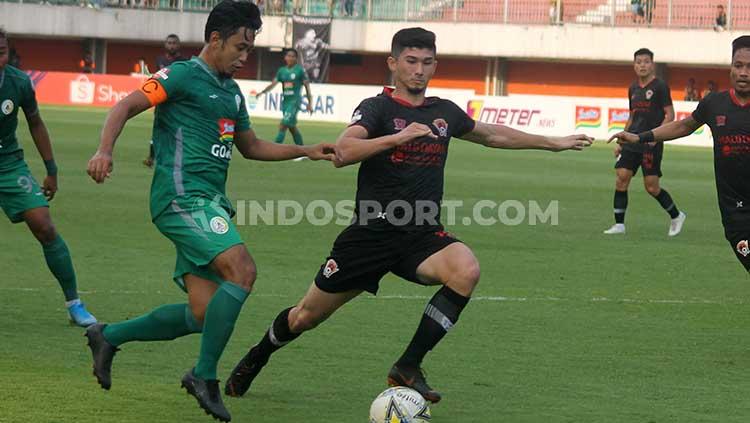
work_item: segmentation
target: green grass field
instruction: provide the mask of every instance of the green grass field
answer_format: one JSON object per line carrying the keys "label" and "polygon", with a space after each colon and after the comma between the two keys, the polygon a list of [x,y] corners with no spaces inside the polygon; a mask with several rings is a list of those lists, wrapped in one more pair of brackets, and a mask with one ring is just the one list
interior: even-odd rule
{"label": "green grass field", "polygon": [[[434,422],[598,422],[649,423],[678,422],[746,422],[750,413],[750,319],[748,278],[723,237],[716,202],[710,150],[667,147],[663,184],[689,216],[683,233],[674,240],[667,237],[668,218],[636,178],[631,189],[627,236],[612,239],[600,234],[612,222],[613,159],[611,146],[596,146],[583,153],[494,151],[454,140],[446,172],[446,198],[472,204],[479,200],[559,201],[559,225],[457,226],[448,228],[473,248],[482,265],[482,282],[457,327],[424,362],[431,383],[444,392],[444,401],[433,408]],[[41,250],[25,227],[0,218],[0,305],[0,422],[204,422],[211,421],[179,387],[181,375],[194,364],[199,344],[198,335],[164,343],[131,343],[114,360],[112,391],[105,392],[96,385],[81,329],[69,326],[58,286],[45,267]],[[148,113],[129,124],[117,146],[114,176],[100,187],[87,178],[85,165],[97,146],[104,110],[45,108],[42,113],[51,131],[61,172],[59,192],[51,213],[73,254],[83,299],[102,322],[131,318],[163,303],[185,302],[185,295],[170,281],[174,257],[173,246],[150,223],[147,194],[152,172],[140,163],[147,152],[151,118]],[[345,306],[338,314],[276,355],[246,398],[226,400],[236,422],[366,422],[370,401],[385,388],[385,374],[408,342],[433,289],[415,286],[389,275],[382,283],[380,297],[362,297]],[[293,226],[244,226],[239,229],[259,267],[255,293],[247,302],[219,369],[222,380],[278,313],[303,295],[341,227],[304,224]],[[337,170],[322,162],[249,163],[236,154],[231,167],[228,192],[233,200],[293,199],[301,201],[354,199],[356,166]],[[307,142],[334,140],[342,125],[302,124]],[[36,175],[41,176],[43,168],[23,122],[19,134]],[[256,130],[265,139],[275,135],[275,121],[256,120]]]}

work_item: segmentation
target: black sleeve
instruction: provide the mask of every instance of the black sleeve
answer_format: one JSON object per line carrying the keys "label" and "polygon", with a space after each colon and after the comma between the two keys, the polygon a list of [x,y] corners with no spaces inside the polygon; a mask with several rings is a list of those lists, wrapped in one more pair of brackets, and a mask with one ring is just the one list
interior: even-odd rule
{"label": "black sleeve", "polygon": [[662,107],[667,107],[673,105],[673,103],[671,95],[671,91],[668,85],[663,81],[662,81],[660,85],[660,98],[662,102]]}
{"label": "black sleeve", "polygon": [[450,120],[452,121],[451,136],[459,138],[474,130],[476,123],[468,114],[457,105],[451,101],[446,101],[450,106]]}
{"label": "black sleeve", "polygon": [[377,97],[372,97],[362,101],[353,113],[349,126],[357,125],[367,129],[369,137],[373,137],[381,131],[382,122],[381,118],[383,107],[378,104],[379,102]]}
{"label": "black sleeve", "polygon": [[711,96],[709,95],[702,99],[695,110],[692,114],[693,119],[697,122],[701,124],[707,124],[710,120],[710,110],[709,103]]}

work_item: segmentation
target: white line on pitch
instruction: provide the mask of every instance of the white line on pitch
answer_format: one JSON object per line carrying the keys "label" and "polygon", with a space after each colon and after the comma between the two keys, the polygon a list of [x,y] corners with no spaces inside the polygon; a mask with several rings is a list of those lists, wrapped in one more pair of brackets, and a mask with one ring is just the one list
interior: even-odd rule
{"label": "white line on pitch", "polygon": [[[728,300],[724,301],[699,299],[640,299],[624,298],[620,299],[603,297],[597,297],[581,299],[573,298],[564,298],[548,296],[544,297],[519,297],[497,296],[477,296],[472,298],[472,301],[497,302],[569,302],[584,301],[598,303],[659,304],[694,305],[699,304],[720,305],[724,304],[741,305],[747,304],[740,300]],[[95,294],[118,295],[161,295],[162,291],[111,290],[107,291],[88,290],[81,290],[80,293],[86,295]],[[366,295],[361,298],[372,300],[415,300],[422,301],[429,300],[433,296],[413,295],[384,295],[374,296]],[[21,292],[43,292],[42,288],[12,287],[0,287],[0,291]],[[301,297],[283,294],[252,294],[253,297],[268,298],[285,298],[293,301]]]}

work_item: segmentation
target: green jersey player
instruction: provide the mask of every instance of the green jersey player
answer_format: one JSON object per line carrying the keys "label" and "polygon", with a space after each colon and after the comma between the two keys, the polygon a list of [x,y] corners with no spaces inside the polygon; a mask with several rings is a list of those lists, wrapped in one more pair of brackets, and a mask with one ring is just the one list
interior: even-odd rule
{"label": "green jersey player", "polygon": [[293,49],[289,49],[285,54],[284,59],[286,66],[280,67],[271,84],[255,96],[259,97],[271,91],[277,84],[282,83],[282,101],[281,108],[283,115],[282,119],[279,125],[279,131],[275,140],[278,143],[283,143],[287,129],[290,131],[296,145],[303,145],[303,138],[297,126],[297,116],[302,102],[301,91],[303,84],[306,90],[307,104],[307,111],[312,114],[313,113],[312,100],[309,78],[302,66],[298,64],[298,55],[297,51]]}
{"label": "green jersey player", "polygon": [[[94,324],[96,320],[85,308],[78,297],[76,277],[69,250],[65,242],[57,232],[50,216],[48,201],[52,199],[57,191],[57,169],[54,159],[49,134],[39,112],[32,83],[27,74],[7,64],[9,59],[8,37],[0,27],[0,206],[12,223],[25,222],[41,245],[48,267],[62,288],[71,320],[78,325],[84,327]],[[16,137],[19,108],[23,109],[34,142],[46,166],[47,175],[40,187],[32,175],[24,159],[24,155]]]}
{"label": "green jersey player", "polygon": [[140,317],[108,325],[96,324],[86,331],[94,362],[94,374],[103,389],[111,388],[111,363],[117,348],[126,342],[168,340],[194,333],[203,333],[197,364],[182,378],[182,385],[207,413],[222,421],[229,421],[232,417],[223,405],[216,378],[217,363],[232,333],[237,317],[255,281],[256,266],[230,218],[235,212],[225,193],[227,171],[234,147],[247,159],[278,161],[305,156],[315,160],[333,158],[333,145],[321,144],[308,147],[276,144],[258,140],[251,129],[244,98],[232,75],[243,67],[254,45],[255,36],[262,24],[258,8],[253,3],[224,0],[211,11],[205,29],[205,44],[199,56],[185,62],[178,62],[158,72],[138,90],[119,102],[109,113],[101,137],[99,149],[89,162],[88,173],[99,184],[111,175],[113,146],[127,120],[156,105],[153,136],[156,160],[150,199],[151,218],[158,230],[175,245],[176,261],[173,279],[188,295],[187,303],[163,305]]}

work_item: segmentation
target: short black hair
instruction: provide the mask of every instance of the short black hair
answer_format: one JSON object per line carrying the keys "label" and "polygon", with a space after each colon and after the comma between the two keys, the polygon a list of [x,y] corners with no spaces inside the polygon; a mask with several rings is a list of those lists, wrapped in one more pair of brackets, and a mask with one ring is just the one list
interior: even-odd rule
{"label": "short black hair", "polygon": [[739,50],[745,48],[750,48],[750,36],[746,35],[744,35],[735,39],[732,43],[732,58],[734,58],[735,53]]}
{"label": "short black hair", "polygon": [[294,54],[297,59],[299,56],[299,55],[296,49],[292,48],[289,48],[285,50],[283,54],[285,55],[291,52],[291,53],[295,53]]}
{"label": "short black hair", "polygon": [[169,34],[166,38],[167,40],[172,38],[177,40],[179,42],[180,40],[178,35],[174,34]]}
{"label": "short black hair", "polygon": [[652,62],[654,58],[654,54],[650,49],[646,48],[641,48],[634,52],[634,61],[637,57],[638,56],[645,55],[649,56]]}
{"label": "short black hair", "polygon": [[407,48],[430,49],[436,54],[436,47],[435,43],[436,37],[434,33],[419,27],[401,29],[393,36],[391,48],[391,56],[396,58]]}
{"label": "short black hair", "polygon": [[232,0],[221,0],[211,11],[207,20],[204,33],[204,38],[205,42],[209,42],[211,34],[215,31],[219,32],[221,39],[225,40],[237,32],[239,28],[245,27],[256,32],[261,29],[262,23],[259,9],[256,5],[245,0],[236,1]]}

